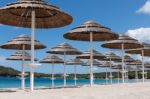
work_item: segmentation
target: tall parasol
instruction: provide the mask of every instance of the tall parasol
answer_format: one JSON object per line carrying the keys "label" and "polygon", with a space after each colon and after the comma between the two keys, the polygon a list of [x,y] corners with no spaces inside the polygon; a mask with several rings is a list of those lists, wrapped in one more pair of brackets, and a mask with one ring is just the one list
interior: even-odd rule
{"label": "tall parasol", "polygon": [[117,65],[113,65],[112,68],[113,69],[117,69],[118,71],[118,78],[117,76],[118,80],[118,85],[120,82],[120,71],[122,68],[121,64],[115,64]]}
{"label": "tall parasol", "polygon": [[[105,57],[104,55],[97,51],[97,50],[94,50],[94,49],[92,50],[92,59],[99,59],[99,60],[104,59]],[[91,51],[86,51],[82,53],[81,55],[78,55],[76,57],[81,59],[90,59],[91,58]],[[90,77],[91,77],[91,72],[92,72],[92,79],[94,79],[94,77],[93,77],[93,66],[92,66],[92,69],[90,69]],[[92,64],[94,65],[92,61]],[[91,65],[90,65],[91,66]],[[90,68],[91,68],[91,67]]]}
{"label": "tall parasol", "polygon": [[33,77],[34,76],[33,69],[32,65],[33,66],[35,65],[34,60],[34,44],[35,32],[35,28],[52,28],[61,27],[67,25],[69,25],[72,21],[73,20],[71,16],[68,14],[64,12],[59,8],[49,3],[44,0],[17,0],[17,1],[6,5],[6,6],[0,8],[0,24],[2,24],[14,26],[21,27],[32,28],[32,33],[31,52],[32,55],[31,60],[30,73],[31,78],[30,87],[31,91],[33,91],[34,87],[33,88],[34,84]]}
{"label": "tall parasol", "polygon": [[104,41],[116,39],[118,38],[118,35],[112,32],[111,29],[101,25],[93,21],[88,21],[86,22],[81,25],[77,27],[72,29],[72,30],[65,34],[64,33],[64,38],[71,39],[69,40],[85,41],[90,41],[90,46],[89,50],[91,54],[90,56],[91,64],[90,69],[91,67],[90,71],[91,69],[90,74],[90,85],[92,86],[94,84],[93,79],[93,75],[92,71],[93,65],[93,50],[92,52],[93,48],[93,41]]}
{"label": "tall parasol", "polygon": [[[31,59],[31,55],[28,53],[24,51],[25,52],[20,51],[16,52],[16,53],[11,55],[10,57],[6,58],[6,60],[21,60],[22,61],[21,66],[21,89],[24,90],[25,90],[25,77],[26,75],[24,69],[24,65],[25,67],[24,61],[30,61]],[[35,60],[37,60],[36,58]]]}
{"label": "tall parasol", "polygon": [[60,64],[64,63],[63,59],[62,59],[55,55],[51,55],[53,56],[48,56],[39,62],[42,63],[52,64],[51,72],[52,76],[51,78],[52,82],[52,88],[56,87],[55,86],[55,85],[54,81],[55,79],[54,75],[55,77],[54,73],[55,75],[54,71],[55,71],[54,65],[55,63]]}
{"label": "tall parasol", "polygon": [[83,61],[79,59],[75,58],[76,59],[71,59],[65,63],[67,64],[65,65],[74,65],[74,86],[77,86],[77,74],[76,76],[77,72],[77,68],[76,65],[82,65],[83,63]]}
{"label": "tall parasol", "polygon": [[109,68],[111,64],[112,67],[113,64],[108,61],[104,61],[103,63],[102,61],[102,64],[96,66],[99,67],[105,67],[106,69],[105,76],[106,86],[108,83],[108,66]]}
{"label": "tall parasol", "polygon": [[[89,59],[83,63],[82,66],[87,66],[88,68],[87,69],[91,71],[90,66],[90,59]],[[96,59],[93,59],[93,66],[98,66],[101,65],[102,65],[101,62]],[[93,67],[92,70],[93,73],[97,68],[95,68]],[[93,78],[94,78],[94,77],[93,76]]]}
{"label": "tall parasol", "polygon": [[145,73],[144,59],[144,56],[150,56],[150,44],[143,43],[144,48],[143,46],[143,48],[134,49],[125,51],[126,53],[133,54],[141,54],[142,58],[142,80],[144,83],[145,79],[145,76],[144,78],[145,75],[144,76]]}
{"label": "tall parasol", "polygon": [[[124,62],[126,63],[131,62],[135,62],[135,60],[131,57],[129,55],[125,55],[124,58]],[[128,78],[128,72],[127,67],[129,67],[125,65],[124,68],[124,72],[125,70],[124,75],[125,73],[125,78],[129,79]]]}
{"label": "tall parasol", "polygon": [[110,69],[110,81],[112,85],[112,76],[113,78],[112,73],[111,68],[112,70],[112,64],[111,66],[113,60],[114,61],[120,61],[121,59],[121,57],[116,55],[115,53],[110,52],[104,55],[107,57],[105,58],[109,60],[110,64],[109,63]]}
{"label": "tall parasol", "polygon": [[138,77],[139,79],[138,74],[139,68],[138,67],[142,65],[142,61],[140,60],[136,60],[133,62],[129,62],[125,65],[130,66],[135,66],[135,70],[136,68],[135,73],[135,78],[138,83]]}
{"label": "tall parasol", "polygon": [[122,57],[122,81],[124,84],[124,49],[132,49],[144,47],[138,42],[138,40],[132,38],[126,35],[120,35],[118,39],[116,40],[109,41],[104,44],[101,45],[102,47],[114,49],[122,49],[122,54],[123,52]]}
{"label": "tall parasol", "polygon": [[[20,35],[11,40],[0,46],[1,48],[6,49],[18,50],[22,50],[22,53],[24,53],[24,50],[30,50],[31,48],[31,37],[27,35],[23,34],[21,35]],[[37,49],[42,49],[47,47],[40,42],[41,41],[35,40],[34,41],[34,48]],[[24,80],[22,80],[22,89],[24,90],[25,89]],[[24,58],[24,54],[22,58],[22,62],[23,64],[25,59]],[[22,73],[21,77],[22,76],[21,78],[24,79],[24,75]],[[22,72],[24,72],[24,67],[22,67]]]}
{"label": "tall parasol", "polygon": [[62,43],[57,46],[52,48],[48,51],[46,52],[48,53],[55,54],[59,54],[64,55],[64,87],[66,87],[66,55],[76,55],[81,54],[81,52],[77,50],[77,49],[66,43]]}

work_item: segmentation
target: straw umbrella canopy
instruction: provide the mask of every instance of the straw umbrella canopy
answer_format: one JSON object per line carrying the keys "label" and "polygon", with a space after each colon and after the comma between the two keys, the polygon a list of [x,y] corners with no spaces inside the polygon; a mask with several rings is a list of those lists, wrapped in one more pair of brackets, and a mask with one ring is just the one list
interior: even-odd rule
{"label": "straw umbrella canopy", "polygon": [[[44,0],[17,0],[17,1],[6,5],[6,6],[0,8],[0,23],[2,24],[14,26],[21,27],[32,28],[32,33],[31,52],[32,55],[31,60],[31,64],[34,65],[35,65],[34,60],[34,44],[35,32],[35,28],[52,28],[61,27],[67,25],[69,25],[72,21],[73,20],[71,16],[68,14],[64,12],[59,8],[49,3]],[[34,75],[32,66],[31,65],[30,72],[31,79],[30,86],[32,92],[34,88],[34,84],[33,77]]]}
{"label": "straw umbrella canopy", "polygon": [[61,27],[67,25],[69,25],[72,21],[73,20],[71,16],[63,11],[59,8],[47,2],[45,1],[47,0],[17,0],[16,2],[10,3],[3,7],[1,7],[0,12],[0,23],[2,24],[14,26],[20,27],[24,27],[31,28],[33,13],[35,13],[35,21],[36,19],[35,26],[37,28],[52,28]]}
{"label": "straw umbrella canopy", "polygon": [[131,57],[129,55],[125,55],[124,58],[124,62],[134,62],[135,60]]}
{"label": "straw umbrella canopy", "polygon": [[146,68],[150,68],[150,62],[145,62],[145,64],[144,64]]}
{"label": "straw umbrella canopy", "polygon": [[134,65],[138,65],[141,66],[142,65],[142,61],[140,60],[136,60],[134,61],[129,62],[125,65],[130,65],[130,66]]}
{"label": "straw umbrella canopy", "polygon": [[[26,50],[30,50],[31,48],[31,37],[25,34],[22,34],[18,36],[9,41],[2,45],[0,47],[4,49],[18,50],[22,50],[22,51]],[[43,49],[47,47],[40,42],[41,41],[35,40],[34,41],[34,48],[37,49]]]}
{"label": "straw umbrella canopy", "polygon": [[114,65],[113,64],[112,69],[120,69],[121,71],[122,67],[120,64],[116,64],[118,65]]}
{"label": "straw umbrella canopy", "polygon": [[121,59],[121,57],[112,52],[107,53],[105,54],[106,58],[106,60],[109,59],[107,60],[114,61],[120,61]]}
{"label": "straw umbrella canopy", "polygon": [[110,67],[110,80],[112,85],[112,76],[113,78],[112,74],[112,70],[111,72],[112,64],[111,66],[112,61],[120,61],[121,59],[121,57],[116,55],[115,53],[110,52],[105,54],[107,60],[108,59],[110,63],[109,65]]}
{"label": "straw umbrella canopy", "polygon": [[82,53],[75,48],[70,45],[71,44],[66,43],[62,43],[58,45],[57,46],[52,48],[48,51],[47,52],[47,53],[56,54],[65,55],[63,54],[70,55],[77,55]]}
{"label": "straw umbrella canopy", "polygon": [[[97,61],[99,60],[93,59],[93,65],[96,66],[102,65],[101,62]],[[82,64],[82,66],[90,66],[90,60],[87,61],[83,63],[85,64]]]}
{"label": "straw umbrella canopy", "polygon": [[[24,56],[24,60],[27,61],[31,60],[31,55],[28,53],[24,51],[25,52],[20,51],[16,52],[16,53],[11,55],[10,57],[6,58],[6,60],[22,60]],[[36,58],[35,60],[37,60]],[[24,64],[23,63],[23,65],[24,65]]]}
{"label": "straw umbrella canopy", "polygon": [[144,73],[145,71],[144,60],[144,56],[150,56],[149,52],[150,54],[150,44],[143,43],[143,48],[134,49],[125,51],[126,53],[133,54],[141,54],[142,58],[142,72],[143,72],[142,77],[143,83],[145,79],[144,75],[145,77]]}
{"label": "straw umbrella canopy", "polygon": [[[100,61],[102,64],[97,65],[97,67],[110,67],[110,62],[109,61],[105,61],[105,62]],[[111,65],[113,65],[112,62]]]}
{"label": "straw umbrella canopy", "polygon": [[[0,46],[2,49],[6,49],[17,50],[22,50],[22,53],[24,53],[24,50],[30,50],[31,48],[31,37],[27,35],[23,34],[21,35],[20,35],[11,40]],[[41,41],[35,40],[34,41],[34,45],[35,49],[43,49],[47,47],[40,42]],[[24,88],[25,84],[24,86],[25,81],[23,80],[22,81],[22,88],[24,91],[25,87]],[[25,60],[23,56],[22,58],[22,63],[24,63],[24,59]],[[24,68],[22,64],[22,72],[24,72]],[[24,75],[22,73],[22,80],[23,78],[24,80]]]}
{"label": "straw umbrella canopy", "polygon": [[93,46],[92,42],[95,41],[104,41],[116,39],[118,38],[118,35],[112,32],[111,29],[101,25],[93,21],[88,21],[84,23],[77,27],[72,29],[72,30],[65,34],[64,33],[64,38],[71,39],[69,40],[84,41],[90,41],[90,49],[89,47],[91,54],[91,59],[90,57],[91,63],[90,69],[91,67],[90,76],[90,85],[92,86],[94,84],[93,79],[92,66],[93,68],[92,64],[93,64],[92,60],[93,62],[93,58],[92,55],[93,57],[92,49],[93,51]]}
{"label": "straw umbrella canopy", "polygon": [[[110,28],[103,26],[102,25],[97,23],[97,22],[92,21],[88,21],[84,23],[79,26],[74,28],[70,31],[68,33],[64,34],[64,37],[71,40],[84,41],[90,41],[90,34],[93,34],[93,41],[104,41],[116,39],[118,38],[118,35],[112,32]],[[93,33],[90,33],[91,32]]]}
{"label": "straw umbrella canopy", "polygon": [[[93,49],[92,51],[93,53],[93,59],[97,59],[101,60],[105,58],[105,56],[101,53],[96,50]],[[90,56],[91,52],[90,51],[86,51],[84,52],[80,55],[77,55],[76,58],[83,59],[90,59]]]}
{"label": "straw umbrella canopy", "polygon": [[76,59],[71,59],[65,63],[67,64],[65,65],[74,65],[74,84],[76,87],[77,83],[77,81],[76,83],[77,79],[77,74],[76,76],[77,72],[77,68],[76,65],[82,65],[84,62],[82,60],[75,58]]}
{"label": "straw umbrella canopy", "polygon": [[141,45],[142,44],[138,42],[138,40],[132,38],[126,35],[120,35],[118,39],[116,40],[109,41],[104,44],[101,45],[102,47],[114,49],[122,49],[122,54],[123,52],[122,57],[122,68],[123,66],[122,71],[122,81],[124,84],[124,49],[132,49],[144,47]]}
{"label": "straw umbrella canopy", "polygon": [[58,45],[57,46],[52,48],[48,51],[47,52],[47,53],[56,54],[64,55],[64,87],[66,87],[66,55],[77,55],[82,53],[79,51],[78,50],[67,43],[62,43]]}
{"label": "straw umbrella canopy", "polygon": [[55,82],[54,84],[55,76],[54,78],[55,74],[54,76],[55,72],[54,74],[55,69],[54,65],[55,63],[59,64],[63,64],[64,63],[63,59],[62,59],[55,55],[50,55],[52,56],[48,56],[40,61],[40,63],[52,64],[51,72],[52,76],[51,75],[52,84],[52,88],[56,87],[55,86]]}
{"label": "straw umbrella canopy", "polygon": [[133,54],[141,54],[142,56],[142,49],[143,51],[143,56],[150,56],[150,44],[144,43],[143,44],[143,48],[132,49],[125,51],[126,53]]}

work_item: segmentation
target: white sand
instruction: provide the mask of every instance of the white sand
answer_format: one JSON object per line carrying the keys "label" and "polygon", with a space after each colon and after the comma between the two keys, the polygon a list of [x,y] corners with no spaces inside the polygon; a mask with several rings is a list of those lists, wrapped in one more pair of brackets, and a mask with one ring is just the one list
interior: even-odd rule
{"label": "white sand", "polygon": [[146,84],[138,83],[136,84],[129,84],[111,85],[102,85],[91,87],[93,88],[85,86],[80,88],[67,88],[57,89],[53,89],[37,90],[31,93],[26,91],[19,91],[10,93],[6,92],[0,93],[0,99],[150,99],[150,83],[144,83]]}

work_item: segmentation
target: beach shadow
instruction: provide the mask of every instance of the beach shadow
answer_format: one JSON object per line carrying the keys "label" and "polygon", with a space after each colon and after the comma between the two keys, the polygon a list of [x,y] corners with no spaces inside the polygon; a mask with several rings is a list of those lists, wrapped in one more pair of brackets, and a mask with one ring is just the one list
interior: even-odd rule
{"label": "beach shadow", "polygon": [[5,90],[0,90],[0,93],[8,93],[17,92],[14,90],[7,90],[3,89]]}
{"label": "beach shadow", "polygon": [[50,88],[52,87],[48,88],[49,87],[41,88],[35,88],[35,90],[40,90],[53,89],[57,89],[70,88],[80,88],[80,86],[67,86],[65,87],[58,87]]}

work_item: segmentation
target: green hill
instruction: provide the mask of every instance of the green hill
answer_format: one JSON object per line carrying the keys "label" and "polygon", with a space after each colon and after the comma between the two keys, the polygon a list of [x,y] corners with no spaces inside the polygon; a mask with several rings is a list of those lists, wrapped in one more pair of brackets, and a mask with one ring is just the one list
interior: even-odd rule
{"label": "green hill", "polygon": [[0,66],[0,76],[3,77],[14,77],[18,76],[20,72],[12,68],[8,67]]}
{"label": "green hill", "polygon": [[[12,68],[8,67],[0,66],[0,77],[15,77],[19,76],[20,72],[21,71],[18,71]],[[39,73],[35,72],[35,77],[51,77],[51,74],[41,73]],[[104,78],[105,80],[105,73],[95,73],[94,76],[96,78]],[[80,78],[87,78],[88,79],[90,75],[88,74],[77,74],[77,77]],[[135,77],[135,72],[129,72],[129,79],[134,79]],[[57,74],[54,76],[58,78],[63,77],[62,74]],[[118,74],[115,72],[112,73],[114,78],[117,78]],[[68,78],[74,78],[74,74],[68,74]],[[150,71],[148,71],[147,74],[147,78],[150,79]],[[139,74],[139,78],[142,78],[142,76],[140,72],[137,74]],[[27,72],[28,75],[27,76],[28,78],[30,73],[28,72]],[[121,74],[119,75],[120,77],[121,79]],[[109,77],[109,73],[108,71],[108,75]]]}

